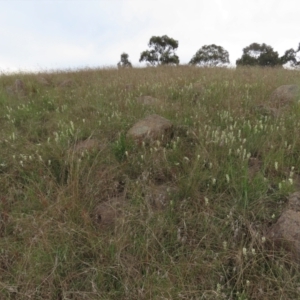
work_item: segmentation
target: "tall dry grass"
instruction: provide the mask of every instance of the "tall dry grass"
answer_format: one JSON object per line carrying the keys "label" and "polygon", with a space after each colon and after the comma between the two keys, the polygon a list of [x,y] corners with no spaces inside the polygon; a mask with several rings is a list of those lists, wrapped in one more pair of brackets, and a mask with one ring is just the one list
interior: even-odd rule
{"label": "tall dry grass", "polygon": [[[296,177],[300,169],[299,110],[296,105],[279,118],[259,114],[255,108],[266,102],[274,89],[283,84],[300,84],[300,73],[292,70],[249,68],[242,69],[200,68],[181,66],[123,70],[104,69],[38,74],[18,74],[0,77],[0,299],[296,299],[300,298],[300,268],[285,251],[273,247],[265,237],[267,229],[277,220],[285,206],[287,195],[297,189]],[[126,139],[126,132],[138,120],[154,112],[172,121],[175,126],[174,137],[168,144],[140,147]],[[126,205],[119,219],[112,226],[101,226],[95,219],[95,208],[100,204],[121,196]],[[155,209],[147,199],[147,191],[158,187],[168,189],[169,202],[163,209]],[[18,78],[26,85],[27,96],[8,95],[4,90]],[[89,138],[100,142],[99,149],[78,154],[75,150],[79,142]],[[150,95],[163,101],[159,106],[144,106],[135,99],[141,95]],[[73,80],[73,86],[62,88],[57,86],[65,79]],[[37,80],[39,75],[51,83],[47,87]]]}

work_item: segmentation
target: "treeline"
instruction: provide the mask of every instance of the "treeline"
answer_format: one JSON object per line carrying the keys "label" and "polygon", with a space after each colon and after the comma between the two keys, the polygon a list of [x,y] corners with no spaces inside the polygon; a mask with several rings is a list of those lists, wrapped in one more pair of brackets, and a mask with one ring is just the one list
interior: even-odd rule
{"label": "treeline", "polygon": [[[298,51],[300,54],[300,42],[297,49],[287,49],[282,57],[270,46],[265,44],[253,43],[243,49],[243,55],[235,61],[237,66],[255,66],[272,67],[281,66],[288,63],[295,68],[300,67],[300,58],[298,55]],[[165,35],[163,36],[152,36],[148,44],[149,49],[142,52],[140,56],[139,62],[146,61],[150,66],[165,65],[178,65],[180,61],[178,56],[175,53],[179,45],[178,41]],[[222,47],[214,44],[202,46],[191,59],[189,63],[191,65],[214,67],[226,66],[230,63],[228,51]],[[132,67],[128,53],[122,53],[120,62],[117,64],[119,68],[126,67]]]}

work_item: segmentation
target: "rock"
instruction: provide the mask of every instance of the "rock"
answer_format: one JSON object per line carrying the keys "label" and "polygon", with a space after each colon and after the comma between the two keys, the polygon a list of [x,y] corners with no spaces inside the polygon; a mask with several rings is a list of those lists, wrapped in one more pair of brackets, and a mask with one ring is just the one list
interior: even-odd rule
{"label": "rock", "polygon": [[145,142],[146,143],[151,143],[157,140],[164,142],[168,141],[171,137],[173,133],[173,124],[168,120],[156,114],[153,114],[139,121],[135,124],[133,126],[127,133],[127,137],[131,137],[139,143]]}
{"label": "rock", "polygon": [[273,242],[275,247],[283,248],[287,251],[291,253],[292,258],[299,262],[300,262],[300,212],[289,209],[282,213],[282,214],[278,220],[270,229],[267,235],[268,238]]}
{"label": "rock", "polygon": [[125,202],[123,198],[124,197],[116,197],[118,198],[113,198],[107,201],[100,204],[94,209],[93,216],[94,220],[99,226],[103,227],[114,226],[116,223],[117,219],[121,217],[124,208]]}
{"label": "rock", "polygon": [[292,103],[295,101],[300,100],[300,86],[298,85],[285,85],[278,87],[271,95],[269,101],[270,107],[277,108],[277,109]]}
{"label": "rock", "polygon": [[287,251],[291,252],[293,258],[299,262],[300,262],[300,190],[291,194],[288,199],[288,206],[287,210],[283,212],[277,222],[271,227],[269,231],[268,236],[273,243],[277,246],[282,247]]}
{"label": "rock", "polygon": [[7,93],[11,94],[9,95],[26,96],[27,93],[25,85],[23,81],[19,79],[16,79],[13,85],[9,87],[6,88]]}
{"label": "rock", "polygon": [[300,100],[300,86],[298,85],[285,85],[278,87],[271,95],[267,103],[262,105],[258,105],[254,107],[255,112],[257,112],[264,115],[269,115],[275,117],[279,117],[283,111],[287,109],[291,104],[295,103]]}

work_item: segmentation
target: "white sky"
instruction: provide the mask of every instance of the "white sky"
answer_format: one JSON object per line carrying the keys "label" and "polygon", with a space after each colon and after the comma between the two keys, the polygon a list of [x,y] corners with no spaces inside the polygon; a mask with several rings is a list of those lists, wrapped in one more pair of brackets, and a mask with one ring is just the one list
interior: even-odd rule
{"label": "white sky", "polygon": [[121,53],[125,52],[129,54],[129,59],[134,66],[142,66],[146,64],[139,62],[141,52],[148,49],[149,39],[153,36],[167,35],[179,41],[179,46],[176,52],[182,65],[188,63],[192,57],[203,45],[216,44],[221,46],[229,52],[231,64],[235,65],[235,60],[241,57],[243,48],[254,42],[270,44],[279,55],[283,55],[285,50],[297,47],[300,41],[300,0],[294,0],[184,0],[26,0],[0,0],[0,71],[4,72],[15,71],[32,71],[58,69],[75,69],[87,67],[117,66]]}

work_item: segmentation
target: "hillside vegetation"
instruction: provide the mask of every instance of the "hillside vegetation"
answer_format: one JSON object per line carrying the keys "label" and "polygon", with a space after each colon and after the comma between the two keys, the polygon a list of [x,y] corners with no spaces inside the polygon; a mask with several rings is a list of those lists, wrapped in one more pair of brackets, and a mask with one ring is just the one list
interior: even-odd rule
{"label": "hillside vegetation", "polygon": [[[300,267],[287,251],[275,246],[265,237],[269,227],[276,222],[286,205],[288,195],[299,188],[300,156],[300,110],[296,103],[278,117],[262,114],[256,109],[268,101],[271,93],[278,87],[285,84],[300,84],[300,72],[281,69],[255,68],[222,69],[178,66],[137,69],[105,69],[55,73],[2,75],[0,83],[0,299],[259,299],[300,299]],[[169,143],[137,144],[125,136],[128,131],[138,120],[155,113],[174,123],[174,133]],[[97,218],[97,208],[113,199],[124,199],[112,223],[107,215],[107,224]],[[168,192],[168,201],[159,207],[149,200],[151,192],[159,188]],[[6,92],[16,79],[22,80],[25,86],[23,95]],[[143,105],[136,100],[141,95],[153,96],[161,101],[159,105]],[[85,150],[81,143],[89,138],[98,146]],[[72,84],[58,85],[68,79]]]}

